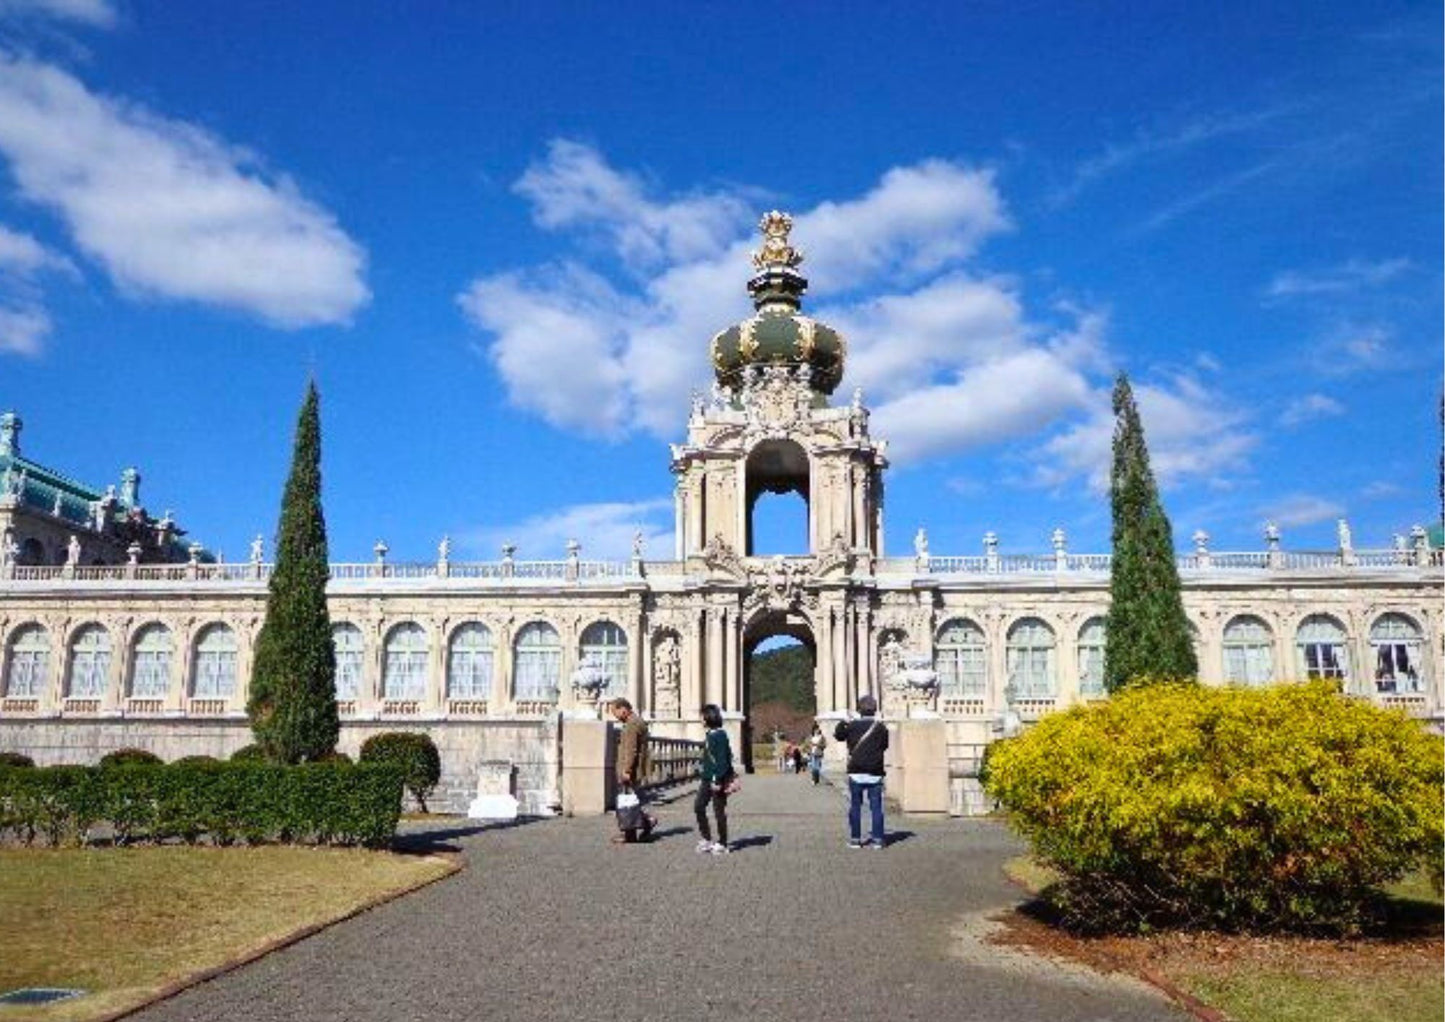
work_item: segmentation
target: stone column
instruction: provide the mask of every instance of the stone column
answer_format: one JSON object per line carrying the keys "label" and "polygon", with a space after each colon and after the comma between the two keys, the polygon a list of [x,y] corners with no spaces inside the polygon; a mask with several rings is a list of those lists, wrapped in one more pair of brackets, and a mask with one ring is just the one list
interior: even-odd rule
{"label": "stone column", "polygon": [[987,709],[993,711],[1001,711],[1005,706],[1004,692],[1008,682],[1005,617],[1001,614],[991,615],[987,623],[989,676]]}
{"label": "stone column", "polygon": [[509,622],[504,622],[497,627],[494,654],[492,685],[488,707],[489,715],[495,716],[505,712],[511,702],[512,651],[512,628]]}
{"label": "stone column", "polygon": [[747,709],[743,700],[740,661],[738,612],[733,608],[727,608],[724,612],[724,624],[723,631],[725,686],[727,708],[743,714]]}
{"label": "stone column", "polygon": [[639,714],[651,704],[645,680],[650,676],[647,672],[649,667],[645,651],[648,644],[644,642],[644,626],[639,614],[629,620],[628,637],[628,697]]}
{"label": "stone column", "polygon": [[723,644],[722,640],[723,622],[723,611],[715,607],[709,607],[706,612],[707,655],[704,679],[703,702],[717,704],[720,708],[727,709],[725,695],[723,672]]}

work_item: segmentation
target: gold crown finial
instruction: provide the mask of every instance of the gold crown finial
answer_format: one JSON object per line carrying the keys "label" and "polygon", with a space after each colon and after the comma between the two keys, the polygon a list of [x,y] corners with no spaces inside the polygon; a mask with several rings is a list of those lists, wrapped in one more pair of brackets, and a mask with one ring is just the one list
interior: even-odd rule
{"label": "gold crown finial", "polygon": [[789,245],[789,236],[793,223],[791,215],[775,210],[767,213],[760,219],[759,228],[764,236],[762,249],[753,253],[752,260],[755,268],[760,271],[772,268],[794,268],[803,261],[803,252]]}

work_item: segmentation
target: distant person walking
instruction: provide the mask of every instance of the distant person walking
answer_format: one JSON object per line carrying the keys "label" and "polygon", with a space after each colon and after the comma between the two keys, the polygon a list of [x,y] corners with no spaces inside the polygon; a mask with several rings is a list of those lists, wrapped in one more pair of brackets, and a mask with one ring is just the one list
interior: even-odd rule
{"label": "distant person walking", "polygon": [[815,722],[808,740],[808,761],[813,784],[818,785],[820,781],[824,751],[827,743],[820,726]]}
{"label": "distant person walking", "polygon": [[[876,719],[877,702],[870,694],[858,699],[859,717],[848,721],[840,721],[835,730],[835,739],[846,742],[848,748],[847,769],[849,789],[849,848],[871,847],[880,850],[885,846],[883,799],[884,753],[888,746],[889,738],[886,726]],[[870,840],[861,840],[861,808],[865,793],[869,803],[871,822]]]}
{"label": "distant person walking", "polygon": [[[700,783],[694,807],[700,837],[696,852],[718,855],[729,853],[726,811],[729,789],[736,780],[729,738],[723,727],[723,718],[718,706],[710,704],[703,707],[702,715],[706,730],[700,765]],[[711,804],[716,821],[718,841],[714,842],[707,815],[708,804]]]}
{"label": "distant person walking", "polygon": [[617,843],[633,843],[640,839],[648,841],[657,822],[656,818],[646,813],[640,789],[645,782],[648,767],[647,754],[648,731],[645,723],[634,710],[629,700],[619,697],[611,702],[610,709],[614,717],[622,726],[616,764],[616,779],[618,787],[618,803],[617,816],[619,832],[612,840]]}

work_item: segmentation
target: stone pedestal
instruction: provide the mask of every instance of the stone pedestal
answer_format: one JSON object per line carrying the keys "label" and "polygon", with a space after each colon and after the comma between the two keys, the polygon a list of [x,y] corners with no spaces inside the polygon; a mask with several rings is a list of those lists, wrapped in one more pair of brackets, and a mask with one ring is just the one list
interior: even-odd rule
{"label": "stone pedestal", "polygon": [[612,809],[615,804],[616,732],[609,722],[593,719],[563,719],[562,724],[562,809],[565,816],[601,815]]}
{"label": "stone pedestal", "polygon": [[492,820],[516,820],[519,810],[519,803],[515,795],[515,770],[512,764],[506,761],[483,762],[479,766],[476,797],[470,804],[467,811],[468,818]]}
{"label": "stone pedestal", "polygon": [[946,725],[941,718],[899,720],[893,726],[897,749],[894,759],[899,777],[890,779],[900,808],[904,813],[929,813],[948,814],[950,806],[950,788]]}

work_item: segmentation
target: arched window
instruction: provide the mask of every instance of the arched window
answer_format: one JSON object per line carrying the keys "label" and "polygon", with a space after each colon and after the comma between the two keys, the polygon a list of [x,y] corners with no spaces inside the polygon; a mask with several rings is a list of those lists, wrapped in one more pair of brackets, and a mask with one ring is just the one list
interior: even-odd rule
{"label": "arched window", "polygon": [[43,544],[37,539],[32,537],[26,539],[21,543],[17,561],[19,565],[36,566],[45,564],[45,550]]}
{"label": "arched window", "polygon": [[335,655],[335,692],[337,700],[356,700],[360,692],[364,645],[361,630],[354,624],[343,622],[333,626],[333,643]]}
{"label": "arched window", "polygon": [[940,695],[945,698],[983,698],[987,689],[987,676],[985,642],[983,633],[977,625],[965,619],[954,619],[945,623],[938,635],[935,656],[935,669],[938,675]]}
{"label": "arched window", "polygon": [[1315,614],[1307,617],[1302,621],[1296,636],[1299,668],[1308,679],[1329,678],[1347,680],[1350,674],[1346,632],[1339,621],[1329,615]]}
{"label": "arched window", "polygon": [[12,698],[40,698],[47,682],[50,656],[50,642],[48,632],[39,624],[30,624],[21,627],[15,631],[11,640],[6,670],[5,696]]}
{"label": "arched window", "polygon": [[207,627],[201,632],[195,649],[191,697],[219,699],[232,697],[235,693],[237,676],[237,642],[234,632],[225,624],[214,624]]}
{"label": "arched window", "polygon": [[71,654],[66,689],[66,697],[97,699],[104,695],[107,684],[111,659],[111,644],[109,635],[105,628],[98,624],[88,624],[77,630],[71,644]]}
{"label": "arched window", "polygon": [[628,654],[626,634],[620,627],[609,621],[599,621],[587,626],[581,637],[581,662],[594,664],[601,669],[607,678],[607,685],[604,694],[609,697],[625,696],[628,689]]}
{"label": "arched window", "polygon": [[513,691],[515,700],[540,701],[556,700],[560,685],[561,661],[562,648],[559,635],[552,626],[543,622],[531,622],[518,632],[515,644]]}
{"label": "arched window", "polygon": [[482,624],[470,621],[453,631],[449,647],[447,681],[448,697],[454,699],[486,699],[490,695],[493,675],[494,645],[491,632]]}
{"label": "arched window", "polygon": [[425,630],[415,622],[406,622],[393,627],[385,640],[382,693],[385,700],[419,700],[425,698],[428,651],[428,642]]}
{"label": "arched window", "polygon": [[1375,684],[1380,693],[1415,693],[1424,691],[1423,672],[1423,636],[1419,627],[1413,620],[1400,613],[1388,613],[1378,618],[1370,630],[1370,640],[1375,668]]}
{"label": "arched window", "polygon": [[1079,632],[1078,643],[1078,662],[1080,694],[1086,697],[1096,697],[1105,694],[1104,677],[1106,634],[1105,618],[1095,617],[1086,621]]}
{"label": "arched window", "polygon": [[1009,683],[1015,699],[1052,699],[1056,692],[1054,663],[1055,634],[1042,620],[1027,618],[1015,623],[1008,632],[1006,652]]}
{"label": "arched window", "polygon": [[1223,633],[1223,651],[1226,683],[1256,686],[1268,684],[1274,678],[1273,649],[1273,637],[1268,625],[1258,617],[1242,616],[1232,619],[1226,626]]}
{"label": "arched window", "polygon": [[136,635],[129,688],[129,697],[153,699],[166,697],[170,689],[173,646],[171,631],[163,624],[153,623],[142,628]]}

